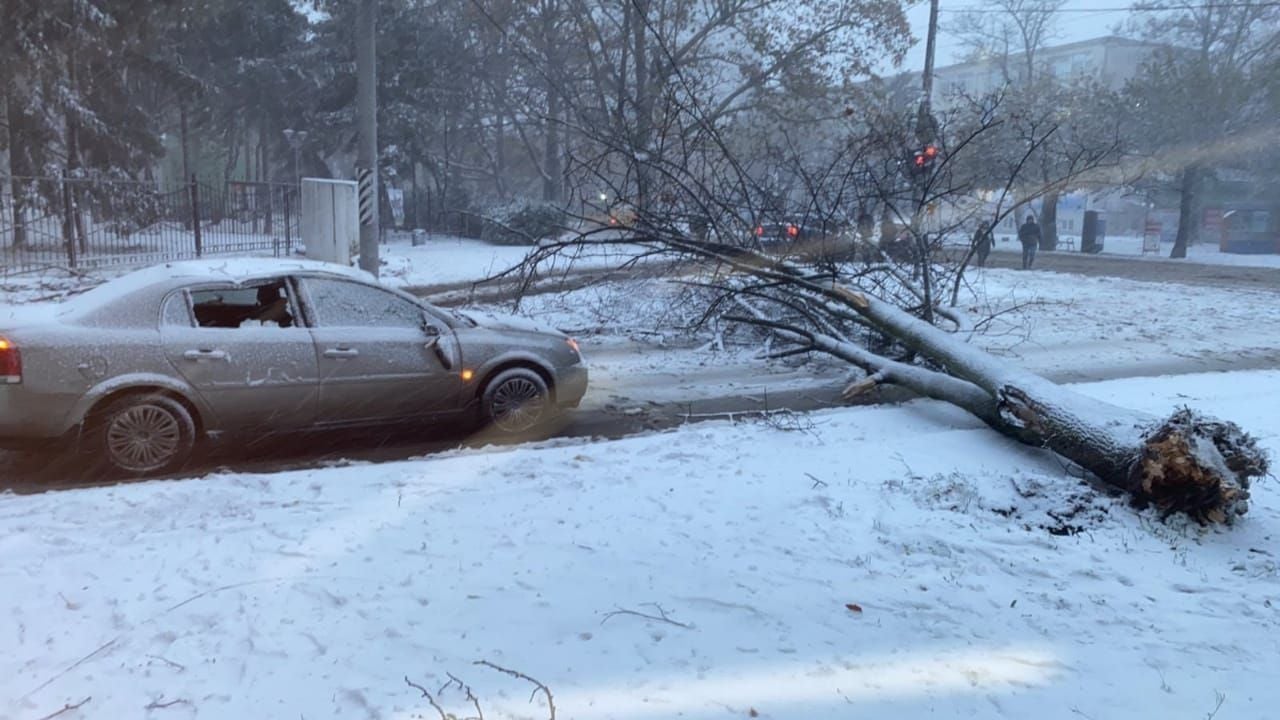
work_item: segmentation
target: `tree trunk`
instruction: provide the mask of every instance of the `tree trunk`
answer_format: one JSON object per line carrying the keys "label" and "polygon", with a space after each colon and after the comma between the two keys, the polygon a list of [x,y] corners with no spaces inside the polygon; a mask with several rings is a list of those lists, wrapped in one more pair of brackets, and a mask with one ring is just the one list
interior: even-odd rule
{"label": "tree trunk", "polygon": [[1186,258],[1188,246],[1195,244],[1199,241],[1200,224],[1199,220],[1200,192],[1203,176],[1203,170],[1195,164],[1184,167],[1181,180],[1178,230],[1173,248],[1170,255],[1171,258]]}
{"label": "tree trunk", "polygon": [[[499,101],[495,126],[495,136],[494,159],[495,168],[494,177],[494,188],[498,198],[504,201],[508,198],[506,179],[507,168],[506,145],[506,129],[507,115],[504,103],[507,96],[505,79],[502,83],[501,99]],[[415,207],[417,190],[416,177],[416,162],[414,168],[414,177]],[[417,220],[415,208],[415,221]]]}
{"label": "tree trunk", "polygon": [[[63,115],[65,139],[65,166],[64,184],[67,177],[76,177],[80,164],[79,136],[80,130],[75,117],[68,107],[64,107]],[[67,193],[69,200],[65,209],[70,215],[67,219],[66,227],[71,236],[65,241],[77,243],[81,254],[87,253],[87,242],[83,220],[77,206],[76,186],[71,183]],[[73,95],[78,94],[78,69],[75,45],[73,41],[68,50],[66,67],[68,88]],[[73,5],[73,27],[75,22]]]}
{"label": "tree trunk", "polygon": [[25,247],[26,237],[25,228],[22,223],[21,181],[15,181],[12,176],[18,175],[19,165],[16,135],[13,131],[16,118],[12,105],[12,93],[6,88],[4,99],[4,124],[6,147],[5,157],[4,192],[9,202],[12,225],[12,248],[19,249]]}
{"label": "tree trunk", "polygon": [[182,178],[190,178],[192,174],[190,152],[189,121],[188,114],[185,102],[180,102],[179,106],[180,130],[180,146],[182,170]]}
{"label": "tree trunk", "polygon": [[636,194],[633,204],[638,214],[643,214],[648,207],[650,191],[649,175],[647,165],[650,159],[647,155],[652,138],[653,107],[649,77],[647,46],[648,0],[633,0],[628,4],[634,6],[634,15],[632,19],[634,68],[635,74],[635,130],[633,147],[636,176]]}
{"label": "tree trunk", "polygon": [[271,167],[271,157],[270,152],[272,135],[265,124],[262,128],[260,137],[261,157],[260,166],[262,177],[261,181],[267,184],[263,191],[265,202],[265,209],[263,233],[267,235],[272,234],[274,206],[274,196],[271,185],[272,178]]}
{"label": "tree trunk", "polygon": [[1057,219],[1057,209],[1059,198],[1059,192],[1047,192],[1043,197],[1043,203],[1040,221],[1041,233],[1040,250],[1051,251],[1056,250],[1058,242]]}
{"label": "tree trunk", "polygon": [[561,109],[561,97],[554,87],[548,83],[547,116],[545,124],[545,137],[543,171],[543,201],[558,204],[562,201],[563,191],[563,177],[561,149],[561,136],[559,124]]}
{"label": "tree trunk", "polygon": [[[1076,463],[1106,483],[1131,494],[1137,501],[1154,505],[1166,513],[1184,512],[1201,521],[1228,522],[1247,511],[1250,481],[1267,475],[1269,461],[1254,439],[1232,423],[1217,421],[1183,408],[1164,420],[1080,395],[994,357],[876,297],[844,290],[864,319],[918,353],[949,369],[947,375],[908,365],[875,360],[870,363],[878,381],[897,383],[924,395],[948,401],[970,411],[999,432],[1029,444],[1049,449]],[[851,345],[847,348],[821,348],[866,368],[869,353]]]}

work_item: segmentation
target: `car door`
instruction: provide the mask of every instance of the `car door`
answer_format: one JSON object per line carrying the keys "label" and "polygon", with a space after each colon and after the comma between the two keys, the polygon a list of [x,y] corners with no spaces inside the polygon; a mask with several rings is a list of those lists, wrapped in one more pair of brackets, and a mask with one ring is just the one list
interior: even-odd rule
{"label": "car door", "polygon": [[[319,377],[314,342],[309,330],[293,320],[299,316],[295,287],[286,277],[243,285],[228,283],[197,285],[173,292],[166,299],[162,310],[161,337],[169,362],[205,400],[215,415],[217,430],[254,432],[303,429],[316,421]],[[273,320],[254,319],[271,316]]]}
{"label": "car door", "polygon": [[441,347],[453,342],[452,329],[438,321],[432,321],[420,305],[382,288],[344,279],[324,277],[306,277],[301,279],[312,334],[315,341],[320,378],[319,393],[319,420],[325,424],[371,423],[414,419],[456,408],[462,384],[459,374],[446,366],[447,356]]}

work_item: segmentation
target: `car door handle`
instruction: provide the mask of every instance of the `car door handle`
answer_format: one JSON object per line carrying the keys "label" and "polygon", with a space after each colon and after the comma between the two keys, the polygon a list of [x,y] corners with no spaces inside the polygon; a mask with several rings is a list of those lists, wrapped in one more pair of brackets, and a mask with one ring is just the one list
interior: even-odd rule
{"label": "car door handle", "polygon": [[323,351],[323,356],[327,358],[338,359],[348,359],[358,357],[359,353],[357,349],[343,348],[331,348]]}
{"label": "car door handle", "polygon": [[228,359],[228,355],[225,351],[217,350],[199,349],[201,350],[188,350],[183,353],[184,358],[191,361],[220,360],[224,360]]}

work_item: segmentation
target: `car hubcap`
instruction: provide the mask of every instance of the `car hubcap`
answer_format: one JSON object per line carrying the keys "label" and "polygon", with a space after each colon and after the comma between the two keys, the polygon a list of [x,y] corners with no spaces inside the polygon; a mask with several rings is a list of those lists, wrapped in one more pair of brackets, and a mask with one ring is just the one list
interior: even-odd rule
{"label": "car hubcap", "polygon": [[113,460],[120,467],[131,471],[142,472],[154,470],[163,466],[173,458],[177,451],[181,440],[181,430],[178,422],[170,413],[156,406],[143,405],[127,409],[113,418],[107,430],[107,446]]}
{"label": "car hubcap", "polygon": [[526,378],[513,378],[502,383],[494,392],[491,402],[491,408],[494,424],[500,429],[507,432],[518,432],[527,430],[535,425],[541,417],[545,406],[545,399],[541,390],[534,382]]}

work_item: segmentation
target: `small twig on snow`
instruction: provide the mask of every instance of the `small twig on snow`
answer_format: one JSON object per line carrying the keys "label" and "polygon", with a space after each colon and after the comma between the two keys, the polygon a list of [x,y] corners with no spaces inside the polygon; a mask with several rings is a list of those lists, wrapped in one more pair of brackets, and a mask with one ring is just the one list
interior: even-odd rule
{"label": "small twig on snow", "polygon": [[502,667],[486,660],[478,660],[472,664],[485,666],[516,678],[524,680],[531,683],[536,686],[530,697],[530,703],[536,695],[537,691],[540,690],[545,694],[549,708],[549,720],[555,720],[556,714],[552,694],[548,687],[539,681],[521,672]]}
{"label": "small twig on snow", "polygon": [[411,681],[406,675],[404,679],[407,685],[415,689],[419,690],[422,695],[431,705],[437,712],[442,720],[449,720],[442,707],[436,701],[429,691],[422,686]]}
{"label": "small twig on snow", "polygon": [[1216,704],[1213,710],[1206,715],[1206,720],[1214,720],[1214,719],[1224,703],[1226,698],[1225,694],[1220,691],[1215,690]]}
{"label": "small twig on snow", "polygon": [[170,666],[175,668],[180,672],[185,671],[186,667],[183,665],[170,660],[161,656],[153,655],[147,655],[146,657],[160,661]]}
{"label": "small twig on snow", "polygon": [[74,704],[64,704],[64,707],[54,712],[39,718],[39,720],[49,720],[65,713],[78,709],[83,706],[91,700],[91,696],[89,696],[78,703]]}
{"label": "small twig on snow", "polygon": [[476,720],[484,720],[484,716],[477,697],[472,692],[470,686],[465,683],[451,673],[446,672],[446,675],[450,678],[451,682],[456,684],[466,694],[466,699],[472,703],[476,710],[477,716]]}
{"label": "small twig on snow", "polygon": [[813,480],[813,484],[811,489],[817,489],[820,485],[824,487],[828,486],[828,483],[807,472],[803,473],[808,477]]}
{"label": "small twig on snow", "polygon": [[605,614],[601,622],[602,626],[609,619],[615,616],[622,615],[632,615],[656,621],[665,622],[669,624],[688,629],[693,626],[670,619],[663,608],[655,603],[648,603],[658,611],[659,615],[657,616],[629,609],[618,608]]}
{"label": "small twig on snow", "polygon": [[150,703],[143,708],[146,710],[161,709],[171,707],[180,704],[190,704],[190,701],[182,698],[177,699],[162,703],[157,700]]}

